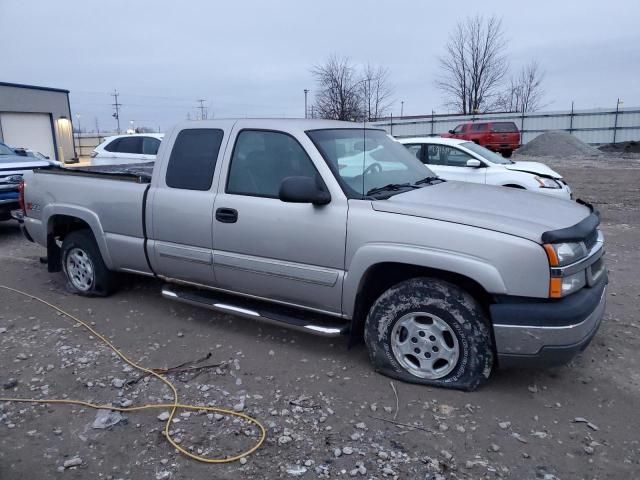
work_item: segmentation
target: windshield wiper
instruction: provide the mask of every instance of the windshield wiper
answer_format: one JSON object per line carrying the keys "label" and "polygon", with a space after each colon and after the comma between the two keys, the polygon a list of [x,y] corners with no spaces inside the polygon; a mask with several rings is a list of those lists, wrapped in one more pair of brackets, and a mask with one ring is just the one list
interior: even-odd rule
{"label": "windshield wiper", "polygon": [[436,176],[429,176],[415,182],[414,185],[429,184],[431,184],[437,182],[441,182],[445,181],[441,178]]}
{"label": "windshield wiper", "polygon": [[400,184],[396,183],[392,183],[379,187],[373,188],[366,192],[366,195],[371,195],[387,191],[397,191],[401,189],[408,188],[416,188],[409,183],[404,183]]}

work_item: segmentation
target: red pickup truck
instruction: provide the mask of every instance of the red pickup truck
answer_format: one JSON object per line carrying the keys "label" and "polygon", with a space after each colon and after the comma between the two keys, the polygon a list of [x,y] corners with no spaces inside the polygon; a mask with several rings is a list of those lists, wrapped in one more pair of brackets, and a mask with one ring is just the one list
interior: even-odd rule
{"label": "red pickup truck", "polygon": [[442,134],[441,137],[453,138],[472,141],[493,151],[499,152],[505,157],[510,157],[515,149],[519,148],[521,140],[520,131],[514,122],[470,122],[458,125],[455,129],[451,130],[446,134]]}

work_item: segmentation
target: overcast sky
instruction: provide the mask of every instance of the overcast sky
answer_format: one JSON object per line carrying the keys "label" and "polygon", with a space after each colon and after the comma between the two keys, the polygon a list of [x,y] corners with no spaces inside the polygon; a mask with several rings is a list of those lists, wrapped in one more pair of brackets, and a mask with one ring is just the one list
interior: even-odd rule
{"label": "overcast sky", "polygon": [[369,62],[389,68],[395,92],[394,116],[400,114],[400,101],[404,101],[404,115],[446,111],[444,98],[433,84],[438,71],[437,58],[456,23],[475,13],[502,16],[508,47],[508,54],[513,70],[535,58],[546,72],[544,88],[549,110],[569,109],[573,99],[577,108],[612,107],[619,96],[626,107],[640,106],[640,0],[484,1],[437,2],[413,0],[334,0],[234,1],[120,0],[97,1],[77,0],[0,0],[0,81],[57,87],[71,90],[71,111],[81,114],[82,129],[94,129],[96,118],[101,130],[115,129],[109,94],[115,87],[120,93],[122,127],[130,122],[162,129],[197,113],[196,100],[202,98],[214,116],[304,116],[304,89],[316,87],[309,69],[334,54],[348,57],[355,63]]}

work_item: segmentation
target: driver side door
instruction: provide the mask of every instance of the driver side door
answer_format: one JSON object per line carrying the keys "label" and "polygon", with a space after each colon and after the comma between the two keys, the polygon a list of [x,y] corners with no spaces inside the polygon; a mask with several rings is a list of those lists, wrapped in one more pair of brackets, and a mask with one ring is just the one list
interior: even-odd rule
{"label": "driver side door", "polygon": [[316,206],[309,203],[285,203],[279,199],[279,187],[284,178],[294,176],[314,177],[320,175],[306,150],[294,136],[281,131],[252,129],[250,125],[237,132],[231,153],[226,155],[218,194],[215,199],[213,228],[214,266],[217,287],[242,294],[318,310],[326,313],[341,314],[341,308],[347,217],[347,199],[333,197],[328,205]]}

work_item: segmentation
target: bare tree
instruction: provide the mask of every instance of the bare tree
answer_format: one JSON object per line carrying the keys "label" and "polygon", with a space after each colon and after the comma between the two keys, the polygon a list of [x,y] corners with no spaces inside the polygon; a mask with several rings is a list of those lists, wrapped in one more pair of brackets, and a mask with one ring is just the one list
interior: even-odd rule
{"label": "bare tree", "polygon": [[389,81],[390,74],[388,69],[384,67],[376,67],[368,63],[364,68],[360,82],[361,88],[361,93],[364,103],[363,110],[366,118],[370,121],[383,117],[388,113],[391,107],[393,90]]}
{"label": "bare tree", "polygon": [[498,103],[499,108],[504,111],[511,112],[530,112],[538,110],[544,106],[543,101],[544,92],[541,85],[544,78],[544,73],[540,68],[538,62],[534,60],[522,68],[517,76],[511,78],[509,85]]}
{"label": "bare tree", "polygon": [[313,67],[312,72],[318,84],[315,99],[315,109],[319,117],[323,118],[349,121],[361,120],[364,116],[361,85],[357,73],[356,68],[347,57],[339,57],[334,55],[324,64]]}
{"label": "bare tree", "polygon": [[446,46],[446,54],[438,59],[443,73],[435,84],[449,96],[449,104],[463,114],[489,111],[494,108],[496,100],[499,96],[499,89],[508,69],[508,64],[505,54],[505,43],[501,19],[494,16],[487,19],[476,14],[457,25]]}

